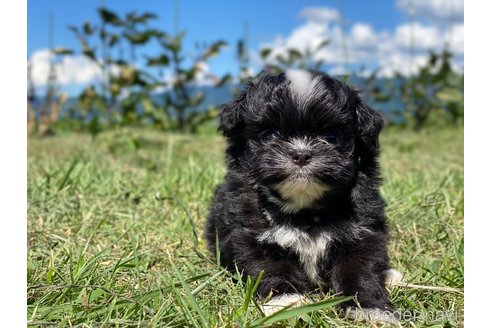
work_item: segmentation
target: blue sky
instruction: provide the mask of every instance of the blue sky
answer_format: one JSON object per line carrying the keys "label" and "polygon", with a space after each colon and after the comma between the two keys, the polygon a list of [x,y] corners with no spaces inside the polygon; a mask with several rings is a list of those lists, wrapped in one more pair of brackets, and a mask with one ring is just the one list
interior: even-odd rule
{"label": "blue sky", "polygon": [[[362,67],[383,69],[381,74],[390,76],[392,71],[405,66],[408,73],[424,62],[429,49],[441,49],[445,42],[450,42],[456,54],[455,67],[462,70],[463,54],[463,0],[413,0],[413,17],[407,0],[295,1],[291,0],[207,1],[180,0],[179,5],[179,28],[187,31],[185,46],[188,52],[193,51],[195,42],[211,42],[221,39],[229,43],[230,47],[209,62],[206,69],[216,74],[238,71],[238,64],[235,58],[236,41],[244,35],[244,24],[248,23],[249,37],[249,47],[252,54],[252,71],[258,71],[263,63],[254,54],[263,46],[271,46],[279,53],[293,47],[304,48],[314,46],[322,38],[330,38],[333,42],[320,57],[327,62],[327,70],[333,74]],[[133,10],[138,12],[149,11],[156,13],[160,18],[151,24],[171,33],[176,29],[174,15],[175,1],[153,0],[134,1],[126,0],[70,0],[29,0],[28,5],[28,55],[35,67],[33,71],[35,83],[42,86],[46,73],[44,65],[49,58],[46,52],[48,45],[48,28],[49,12],[54,14],[54,45],[78,49],[78,43],[71,31],[67,30],[67,25],[81,25],[84,21],[97,22],[96,9],[103,4],[120,15]],[[89,73],[83,58],[74,58],[65,62],[60,81],[62,87],[73,93],[96,78],[94,73]],[[342,32],[347,46],[349,59],[342,60]],[[409,59],[410,34],[414,37],[414,59]],[[152,44],[145,48],[145,53],[158,54],[158,46]],[[340,16],[345,21],[344,30],[340,24]]]}

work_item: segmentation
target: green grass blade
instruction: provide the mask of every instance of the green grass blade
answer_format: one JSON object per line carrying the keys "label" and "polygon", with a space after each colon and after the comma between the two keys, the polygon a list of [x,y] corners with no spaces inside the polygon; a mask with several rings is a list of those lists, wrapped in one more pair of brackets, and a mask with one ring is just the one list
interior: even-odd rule
{"label": "green grass blade", "polygon": [[58,189],[59,191],[63,189],[68,181],[69,178],[72,172],[75,168],[78,162],[78,159],[74,159],[71,164],[69,168],[65,174],[61,182],[58,187]]}
{"label": "green grass blade", "polygon": [[251,328],[271,324],[280,321],[303,315],[311,312],[334,307],[335,305],[354,299],[351,297],[338,297],[336,298],[330,299],[293,308],[287,307],[269,316],[257,319],[250,323],[251,324],[247,326]]}
{"label": "green grass blade", "polygon": [[171,263],[174,271],[178,277],[182,284],[182,286],[184,290],[187,297],[187,301],[189,302],[189,305],[194,312],[197,313],[201,323],[201,327],[205,328],[209,326],[207,319],[206,319],[204,314],[200,308],[195,297],[192,293],[190,289],[189,285],[185,280],[182,274],[178,268],[176,267],[174,263]]}

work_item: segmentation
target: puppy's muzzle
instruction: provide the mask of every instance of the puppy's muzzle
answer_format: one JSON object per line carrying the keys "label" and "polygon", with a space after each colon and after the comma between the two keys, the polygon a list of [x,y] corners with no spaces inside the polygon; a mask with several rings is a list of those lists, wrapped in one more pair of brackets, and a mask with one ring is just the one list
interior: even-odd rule
{"label": "puppy's muzzle", "polygon": [[300,149],[298,150],[294,150],[291,154],[292,161],[297,165],[301,167],[302,167],[310,163],[312,156],[312,152],[306,149]]}

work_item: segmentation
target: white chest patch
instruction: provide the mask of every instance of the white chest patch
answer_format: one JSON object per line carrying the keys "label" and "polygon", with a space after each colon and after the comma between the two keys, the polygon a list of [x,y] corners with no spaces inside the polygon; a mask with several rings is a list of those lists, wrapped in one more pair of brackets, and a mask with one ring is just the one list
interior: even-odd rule
{"label": "white chest patch", "polygon": [[285,180],[275,186],[278,191],[285,201],[281,206],[282,211],[288,213],[295,213],[304,208],[310,207],[315,202],[321,198],[329,188],[327,185],[322,184],[312,181]]}
{"label": "white chest patch", "polygon": [[258,237],[258,241],[272,244],[276,244],[285,249],[289,249],[293,251],[297,254],[305,272],[311,282],[317,285],[324,285],[319,275],[318,265],[325,252],[327,247],[331,241],[331,237],[327,233],[323,233],[313,236],[295,227],[281,226],[275,226],[265,231]]}

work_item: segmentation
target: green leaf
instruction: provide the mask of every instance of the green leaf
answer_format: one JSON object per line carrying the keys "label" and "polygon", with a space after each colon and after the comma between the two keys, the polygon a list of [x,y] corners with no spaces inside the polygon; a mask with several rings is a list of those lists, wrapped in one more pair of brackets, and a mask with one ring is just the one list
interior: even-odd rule
{"label": "green leaf", "polygon": [[71,55],[75,52],[73,50],[65,48],[56,48],[51,51],[51,52],[56,55]]}
{"label": "green leaf", "polygon": [[113,47],[119,40],[119,36],[115,34],[111,34],[109,38],[109,42],[108,43],[109,47]]}
{"label": "green leaf", "polygon": [[155,67],[156,66],[167,66],[169,63],[169,58],[168,56],[163,54],[157,57],[146,57],[147,61],[147,66]]}
{"label": "green leaf", "polygon": [[100,30],[99,37],[101,40],[105,40],[108,34],[105,28],[103,28]]}
{"label": "green leaf", "polygon": [[288,49],[289,59],[290,63],[291,62],[298,60],[302,58],[302,56],[301,52],[295,49],[291,48],[292,49]]}
{"label": "green leaf", "polygon": [[227,73],[229,74],[224,75],[216,84],[215,86],[217,87],[221,87],[228,83],[232,80],[232,78],[231,74]]}
{"label": "green leaf", "polygon": [[83,48],[82,53],[91,59],[95,61],[96,61],[95,52],[95,48],[92,48],[92,49],[87,46],[86,46],[84,47]]}
{"label": "green leaf", "polygon": [[240,39],[237,44],[237,50],[238,58],[241,59],[245,58],[246,54],[245,44],[243,40],[241,39]]}
{"label": "green leaf", "polygon": [[121,19],[113,12],[101,7],[101,8],[98,9],[98,14],[99,12],[100,17],[103,21],[103,22],[111,24],[116,26],[120,26],[124,24],[123,23]]}
{"label": "green leaf", "polygon": [[46,284],[50,284],[53,276],[55,272],[55,269],[52,267],[51,267],[48,272],[46,276],[45,281]]}
{"label": "green leaf", "polygon": [[134,15],[131,20],[135,23],[145,23],[149,20],[158,18],[158,16],[152,13],[148,12],[144,12],[142,15],[138,16],[139,15]]}
{"label": "green leaf", "polygon": [[115,82],[110,84],[109,89],[110,93],[115,96],[119,95],[121,91],[121,86],[120,84]]}
{"label": "green leaf", "polygon": [[264,48],[260,51],[260,55],[262,59],[265,59],[271,54],[272,50],[271,48]]}
{"label": "green leaf", "polygon": [[212,57],[218,54],[221,48],[225,47],[228,44],[224,41],[221,40],[214,43],[206,50],[202,56],[204,59]]}
{"label": "green leaf", "polygon": [[282,64],[287,65],[288,65],[291,63],[280,54],[276,56],[275,59]]}
{"label": "green leaf", "polygon": [[137,73],[137,78],[134,83],[134,84],[142,87],[146,87],[148,85],[147,81],[146,81],[141,78],[141,74],[138,72],[137,71],[138,75]]}
{"label": "green leaf", "polygon": [[102,130],[102,128],[99,122],[99,120],[97,116],[90,121],[88,125],[88,129],[90,133],[93,138],[97,136]]}
{"label": "green leaf", "polygon": [[441,91],[437,93],[437,98],[442,101],[449,102],[458,102],[463,101],[464,98],[462,92],[459,90],[451,88],[446,88]]}
{"label": "green leaf", "polygon": [[318,51],[327,46],[332,42],[328,40],[323,40],[315,49],[315,51]]}
{"label": "green leaf", "polygon": [[95,29],[95,27],[91,26],[89,22],[85,21],[87,22],[84,22],[83,27],[84,33],[88,35],[92,35],[94,33]]}
{"label": "green leaf", "polygon": [[133,34],[128,33],[124,33],[123,36],[129,41],[133,44],[143,44],[147,43],[150,39],[152,37],[156,36],[158,37],[162,35],[162,32],[155,30],[147,30],[147,31],[140,33],[131,33]]}
{"label": "green leaf", "polygon": [[172,37],[169,35],[165,34],[161,35],[164,37],[164,41],[162,45],[167,49],[175,53],[179,52],[181,49],[181,42],[185,35],[185,31],[179,33],[176,37]]}
{"label": "green leaf", "polygon": [[134,34],[124,33],[123,35],[130,43],[135,44],[144,44],[148,41],[150,37],[148,35],[140,34]]}
{"label": "green leaf", "polygon": [[153,112],[157,111],[157,108],[151,100],[147,97],[143,97],[141,101],[144,109],[144,112],[150,114],[155,113]]}
{"label": "green leaf", "polygon": [[205,98],[205,93],[203,92],[198,92],[195,96],[190,99],[190,101],[189,105],[192,106],[197,106],[201,103],[202,103]]}
{"label": "green leaf", "polygon": [[120,66],[127,66],[128,64],[126,61],[122,59],[119,59],[115,61],[116,64]]}

